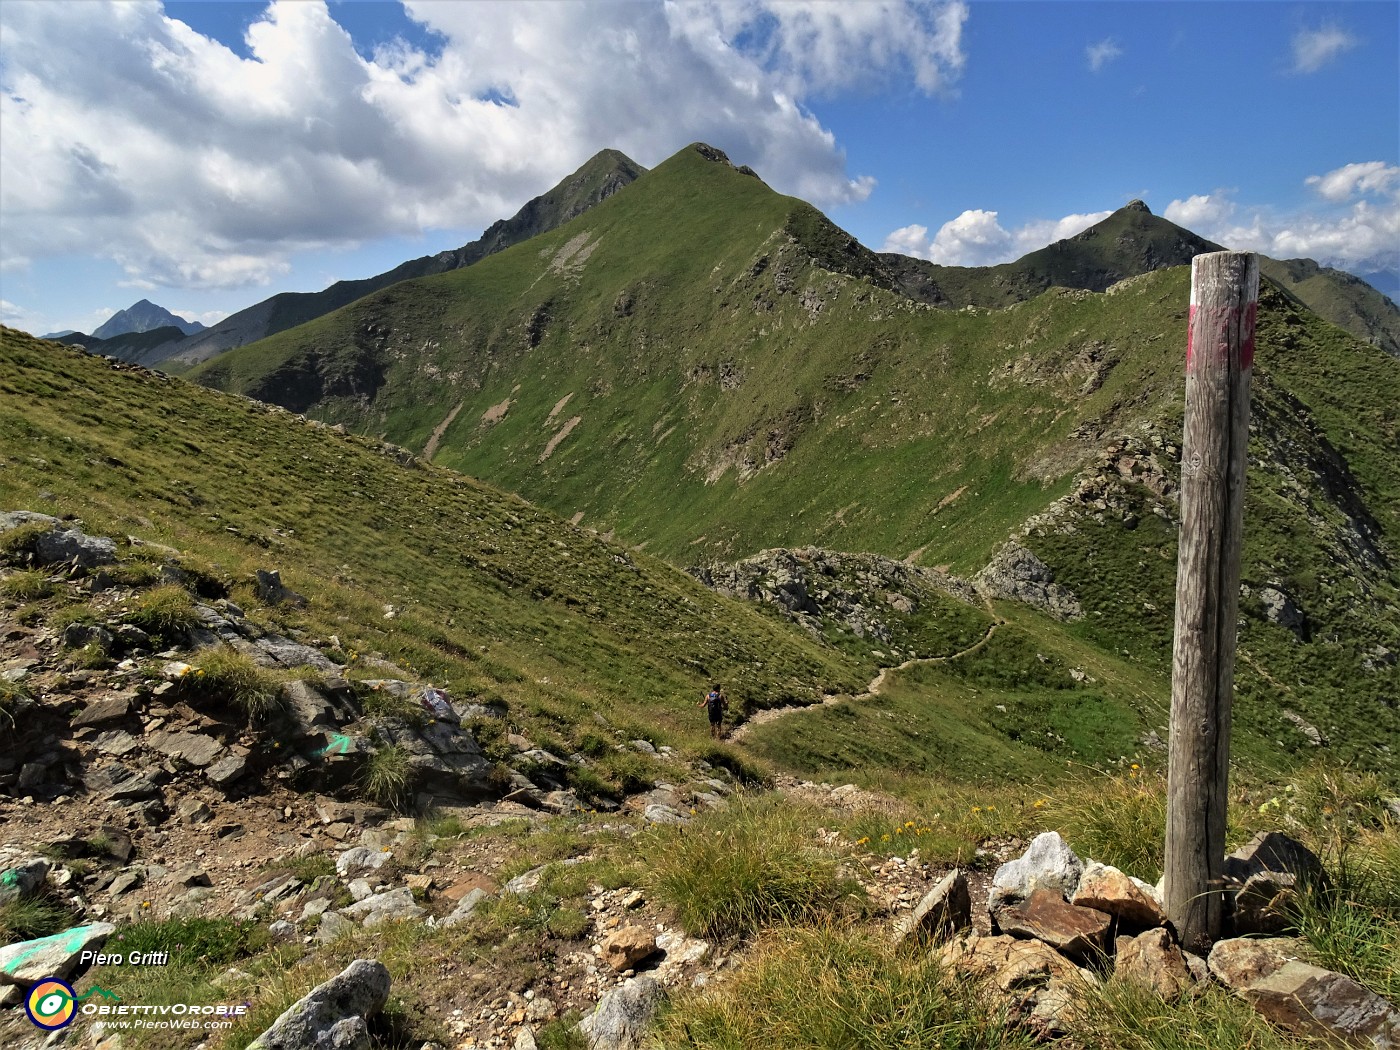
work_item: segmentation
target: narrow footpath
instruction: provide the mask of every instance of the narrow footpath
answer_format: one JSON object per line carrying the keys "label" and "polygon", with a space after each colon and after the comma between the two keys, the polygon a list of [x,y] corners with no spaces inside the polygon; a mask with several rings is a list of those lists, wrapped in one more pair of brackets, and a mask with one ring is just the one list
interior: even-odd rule
{"label": "narrow footpath", "polygon": [[881,693],[889,676],[917,665],[933,665],[947,663],[969,655],[984,647],[998,629],[1006,623],[1004,619],[997,617],[977,642],[958,652],[938,657],[909,659],[896,666],[881,668],[879,672],[870,682],[864,692],[857,694],[834,694],[823,698],[820,702],[808,705],[792,705],[770,708],[755,712],[742,723],[729,732],[726,738],[729,742],[741,743],[752,727],[769,723],[796,713],[849,702],[856,702],[868,699]]}

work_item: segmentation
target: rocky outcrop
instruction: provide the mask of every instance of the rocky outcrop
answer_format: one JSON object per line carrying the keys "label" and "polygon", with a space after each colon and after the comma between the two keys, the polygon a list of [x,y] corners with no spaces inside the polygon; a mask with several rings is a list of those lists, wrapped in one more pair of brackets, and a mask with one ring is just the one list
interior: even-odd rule
{"label": "rocky outcrop", "polygon": [[830,626],[886,644],[902,641],[902,621],[918,612],[933,592],[952,596],[975,604],[978,596],[967,582],[937,571],[871,554],[855,554],[810,547],[797,549],[775,548],[733,564],[689,568],[688,572],[710,588],[728,596],[767,603],[818,637]]}
{"label": "rocky outcrop", "polygon": [[977,592],[987,597],[1018,601],[1043,610],[1061,621],[1074,621],[1082,618],[1083,614],[1078,598],[1067,588],[1055,582],[1054,572],[1047,565],[1019,543],[1011,541],[1002,546],[989,563],[973,577],[972,583]]}
{"label": "rocky outcrop", "polygon": [[587,1039],[590,1050],[640,1050],[647,1027],[665,997],[664,989],[656,979],[647,974],[628,981],[602,998],[595,1011],[582,1021],[579,1027]]}

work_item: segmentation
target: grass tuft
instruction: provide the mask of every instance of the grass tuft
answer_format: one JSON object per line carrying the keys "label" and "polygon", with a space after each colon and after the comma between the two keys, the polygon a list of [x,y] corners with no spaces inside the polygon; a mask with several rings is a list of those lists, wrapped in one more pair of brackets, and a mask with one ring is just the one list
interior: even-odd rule
{"label": "grass tuft", "polygon": [[151,589],[138,595],[126,616],[127,621],[151,635],[169,641],[176,641],[189,629],[200,623],[190,596],[181,586],[170,584]]}
{"label": "grass tuft", "polygon": [[414,776],[410,753],[399,744],[378,749],[372,753],[367,762],[362,775],[362,782],[366,796],[379,803],[400,809],[407,805],[410,798]]}
{"label": "grass tuft", "polygon": [[280,691],[281,679],[276,673],[258,665],[249,657],[232,649],[220,647],[209,651],[200,657],[198,664],[180,680],[180,688],[189,696],[232,707],[253,721],[265,718],[281,707],[283,702]]}
{"label": "grass tuft", "polygon": [[692,935],[713,938],[747,936],[768,925],[808,922],[838,914],[859,914],[866,898],[855,881],[841,873],[836,859],[815,849],[815,826],[802,819],[807,813],[778,797],[736,799],[723,809],[703,815],[684,829],[664,828],[654,830],[644,852],[652,859],[648,879],[653,896],[672,907],[681,925]]}
{"label": "grass tuft", "polygon": [[38,601],[52,596],[55,592],[53,585],[42,570],[33,569],[17,571],[0,582],[0,591],[4,596],[22,601]]}

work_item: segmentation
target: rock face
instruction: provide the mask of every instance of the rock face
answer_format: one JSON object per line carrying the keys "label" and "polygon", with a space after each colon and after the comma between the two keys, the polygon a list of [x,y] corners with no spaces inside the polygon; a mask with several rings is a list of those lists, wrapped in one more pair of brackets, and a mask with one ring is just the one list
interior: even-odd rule
{"label": "rock face", "polygon": [[0,984],[12,984],[26,987],[45,977],[67,978],[76,970],[82,951],[99,949],[116,929],[114,925],[106,923],[93,923],[46,937],[15,943],[0,949]]}
{"label": "rock face", "polygon": [[645,975],[628,981],[602,998],[594,1012],[578,1025],[588,1041],[590,1050],[639,1050],[647,1027],[664,997],[664,989],[654,978]]}
{"label": "rock face", "polygon": [[1344,975],[1299,961],[1300,942],[1281,938],[1259,939],[1235,938],[1218,942],[1211,951],[1208,962],[1213,975],[1272,1022],[1296,1034],[1336,1038],[1378,1050],[1400,1047],[1400,1013],[1394,1005]]}
{"label": "rock face", "polygon": [[316,988],[281,1015],[271,1027],[250,1044],[250,1050],[366,1050],[370,1043],[366,1022],[380,1011],[387,1000],[391,981],[387,968],[378,961],[360,959],[354,961],[342,972]]}
{"label": "rock face", "polygon": [[1005,544],[985,567],[973,577],[972,584],[979,593],[989,597],[1015,600],[1043,610],[1061,621],[1074,621],[1082,618],[1083,614],[1078,598],[1064,586],[1054,582],[1054,573],[1044,562],[1018,543],[1012,541]]}

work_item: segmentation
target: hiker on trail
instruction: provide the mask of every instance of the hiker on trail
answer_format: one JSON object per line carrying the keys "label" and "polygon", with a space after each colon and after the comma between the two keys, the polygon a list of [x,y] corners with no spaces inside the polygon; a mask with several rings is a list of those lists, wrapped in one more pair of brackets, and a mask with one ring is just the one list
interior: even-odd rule
{"label": "hiker on trail", "polygon": [[729,703],[719,684],[715,683],[710,690],[696,706],[705,706],[707,710],[711,736],[716,739],[721,739],[723,735],[722,728],[723,715]]}

